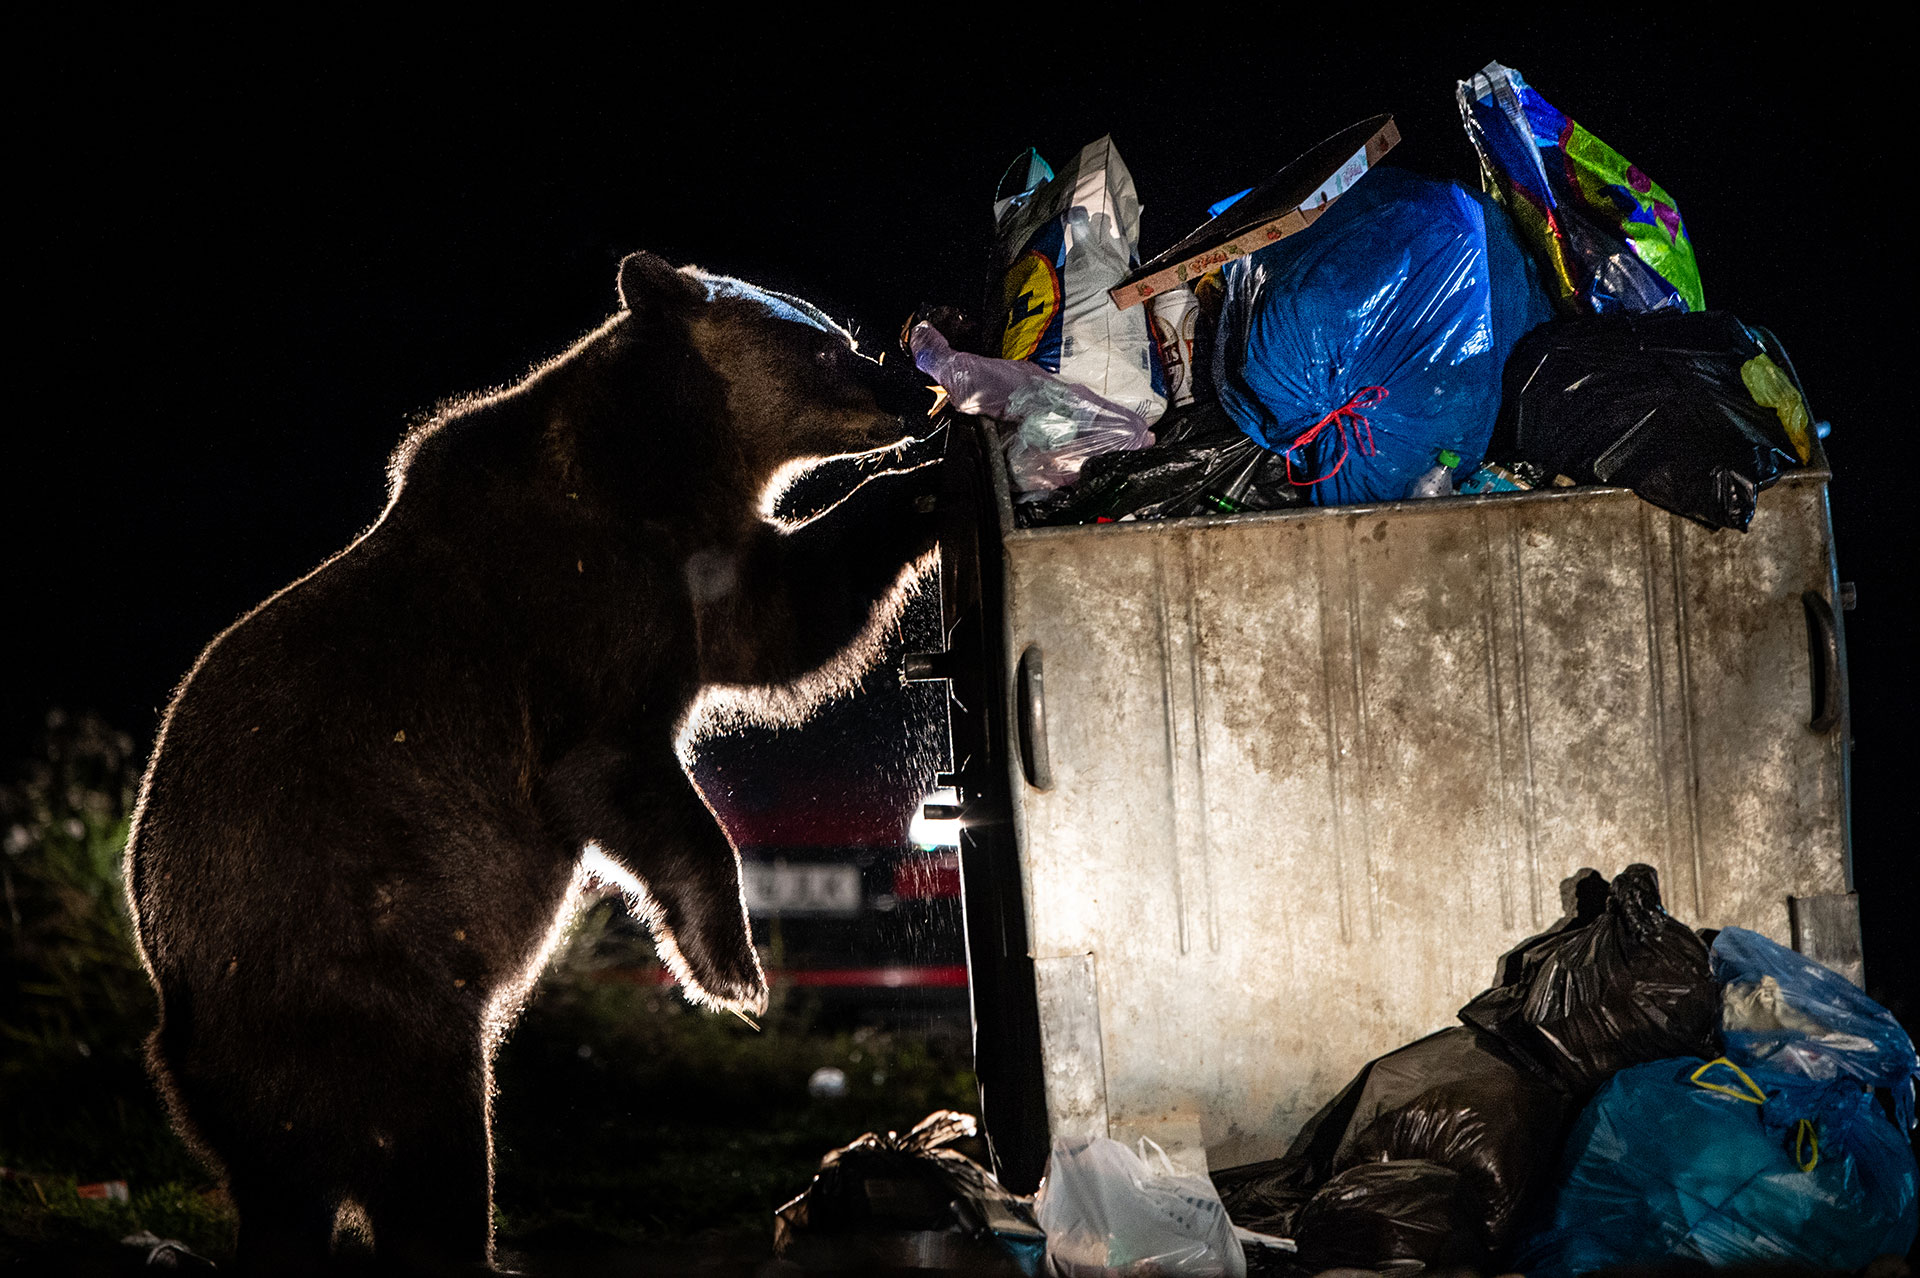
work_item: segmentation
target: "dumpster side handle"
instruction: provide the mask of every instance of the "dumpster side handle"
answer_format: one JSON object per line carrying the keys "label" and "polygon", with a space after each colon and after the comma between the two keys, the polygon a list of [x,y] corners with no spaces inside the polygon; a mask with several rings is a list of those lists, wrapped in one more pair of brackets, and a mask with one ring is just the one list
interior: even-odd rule
{"label": "dumpster side handle", "polygon": [[1036,789],[1047,790],[1053,785],[1047,739],[1042,652],[1038,645],[1029,644],[1019,659],[1016,682],[1017,718],[1020,754],[1026,781]]}
{"label": "dumpster side handle", "polygon": [[1803,594],[1808,630],[1810,672],[1812,683],[1812,714],[1808,727],[1815,733],[1828,733],[1842,721],[1844,692],[1841,675],[1839,639],[1832,607],[1824,595],[1816,591],[1808,591]]}

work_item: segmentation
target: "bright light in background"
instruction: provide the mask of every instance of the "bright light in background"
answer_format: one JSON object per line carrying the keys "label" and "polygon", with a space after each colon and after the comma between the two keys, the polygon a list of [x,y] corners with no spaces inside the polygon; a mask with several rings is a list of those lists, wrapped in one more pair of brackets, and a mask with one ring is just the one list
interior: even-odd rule
{"label": "bright light in background", "polygon": [[948,786],[934,790],[927,794],[911,820],[908,833],[909,840],[915,847],[927,850],[943,848],[958,849],[961,819],[932,820],[925,815],[926,804],[956,806],[959,801],[958,791]]}

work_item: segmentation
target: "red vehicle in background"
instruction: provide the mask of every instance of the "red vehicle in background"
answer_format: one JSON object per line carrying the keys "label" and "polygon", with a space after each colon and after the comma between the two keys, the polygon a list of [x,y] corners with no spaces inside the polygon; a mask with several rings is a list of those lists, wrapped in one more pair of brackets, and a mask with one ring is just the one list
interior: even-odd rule
{"label": "red vehicle in background", "polygon": [[[967,976],[956,821],[928,820],[912,800],[902,813],[875,802],[791,805],[760,811],[732,811],[715,804],[741,852],[745,896],[754,936],[772,986],[820,991],[822,1005],[881,1019],[950,1019],[962,1030],[968,1025]],[[937,807],[945,796],[937,792],[925,800]],[[795,821],[796,806],[812,808]]]}
{"label": "red vehicle in background", "polygon": [[[810,727],[784,741],[729,741],[704,749],[694,772],[703,792],[741,853],[744,891],[753,937],[775,997],[801,991],[827,1021],[923,1027],[931,1032],[965,1034],[969,1027],[968,976],[962,912],[957,818],[940,819],[951,791],[925,791],[896,777],[846,776],[824,761],[845,755],[830,749],[796,748],[816,730]],[[667,984],[672,979],[662,967],[624,971],[626,979]],[[877,707],[872,718],[913,727],[897,705]]]}

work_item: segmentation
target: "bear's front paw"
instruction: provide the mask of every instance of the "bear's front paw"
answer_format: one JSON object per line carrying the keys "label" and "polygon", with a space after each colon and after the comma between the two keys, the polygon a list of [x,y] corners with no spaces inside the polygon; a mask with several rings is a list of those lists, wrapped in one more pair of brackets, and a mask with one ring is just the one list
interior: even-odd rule
{"label": "bear's front paw", "polygon": [[699,932],[674,936],[656,933],[656,949],[681,986],[685,997],[696,1005],[751,1015],[763,1013],[768,1005],[769,988],[745,928],[739,928],[737,942],[716,948],[703,944]]}

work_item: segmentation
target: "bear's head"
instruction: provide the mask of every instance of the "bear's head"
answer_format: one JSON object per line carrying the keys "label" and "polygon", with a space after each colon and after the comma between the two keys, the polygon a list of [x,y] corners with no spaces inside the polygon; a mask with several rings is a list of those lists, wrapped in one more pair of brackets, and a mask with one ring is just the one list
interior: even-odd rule
{"label": "bear's head", "polygon": [[852,335],[808,302],[690,267],[677,270],[652,253],[629,255],[620,266],[619,287],[627,322],[642,332],[670,329],[683,333],[694,355],[722,381],[729,427],[758,483],[767,483],[798,461],[880,452],[899,446],[930,428],[934,395],[925,377],[909,365],[883,365],[857,352]]}

